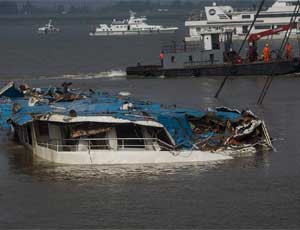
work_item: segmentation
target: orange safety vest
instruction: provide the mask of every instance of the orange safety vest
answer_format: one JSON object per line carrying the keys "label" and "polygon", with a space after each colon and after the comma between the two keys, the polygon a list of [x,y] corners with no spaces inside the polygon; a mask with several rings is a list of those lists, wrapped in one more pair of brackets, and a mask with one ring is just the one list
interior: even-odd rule
{"label": "orange safety vest", "polygon": [[263,52],[264,61],[268,62],[270,57],[270,51],[269,47],[264,47]]}
{"label": "orange safety vest", "polygon": [[285,47],[285,52],[287,57],[291,57],[292,49],[292,48],[291,44],[287,44]]}

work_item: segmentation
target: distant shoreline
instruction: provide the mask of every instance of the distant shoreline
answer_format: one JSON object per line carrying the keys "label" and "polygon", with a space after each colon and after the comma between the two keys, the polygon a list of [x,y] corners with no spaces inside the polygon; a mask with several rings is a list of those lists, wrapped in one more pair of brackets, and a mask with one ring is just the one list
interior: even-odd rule
{"label": "distant shoreline", "polygon": [[[26,15],[24,14],[4,15],[0,15],[0,19],[14,20],[17,19],[46,19],[50,18],[61,19],[78,19],[76,18],[85,19],[96,19],[98,18],[103,19],[107,19],[111,20],[113,18],[125,18],[129,17],[129,12],[119,11],[112,11],[110,12],[100,13],[78,14],[57,14],[53,13],[45,14],[30,14]],[[141,16],[146,16],[150,18],[173,18],[175,17],[179,19],[185,20],[191,15],[190,11],[186,10],[173,10],[169,12],[168,12],[146,11],[141,11],[136,13]]]}

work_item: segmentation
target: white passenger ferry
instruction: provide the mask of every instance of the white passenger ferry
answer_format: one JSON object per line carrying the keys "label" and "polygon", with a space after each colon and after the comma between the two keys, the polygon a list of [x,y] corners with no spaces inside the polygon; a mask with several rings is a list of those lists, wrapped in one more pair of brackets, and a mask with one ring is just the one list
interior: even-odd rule
{"label": "white passenger ferry", "polygon": [[53,26],[51,18],[48,23],[45,26],[38,28],[38,33],[42,34],[55,33],[60,32],[60,29],[54,26]]}
{"label": "white passenger ferry", "polygon": [[125,20],[119,21],[115,19],[112,22],[110,26],[106,24],[101,24],[97,27],[96,27],[95,31],[90,33],[91,36],[100,36],[121,35],[132,35],[149,34],[170,33],[174,33],[177,29],[178,31],[178,27],[164,27],[160,25],[149,25],[146,23],[147,19],[146,17],[135,17],[135,12],[130,11],[130,18]]}
{"label": "white passenger ferry", "polygon": [[[189,30],[189,35],[186,39],[186,41],[196,41],[201,39],[201,34],[215,30],[233,30],[234,32],[233,39],[239,40],[244,38],[247,32],[248,31],[256,13],[255,11],[243,11],[239,12],[234,10],[232,7],[227,5],[223,6],[219,6],[214,3],[212,4],[214,5],[205,7],[205,17],[193,17],[186,21],[185,25]],[[255,33],[270,29],[275,29],[279,26],[285,25],[289,24],[294,11],[297,4],[297,0],[276,0],[271,7],[264,11],[261,11],[251,32]],[[299,28],[294,28],[290,36],[295,38],[299,32]],[[281,33],[272,37],[274,38],[282,38],[285,33]],[[300,20],[297,18],[297,22]]]}

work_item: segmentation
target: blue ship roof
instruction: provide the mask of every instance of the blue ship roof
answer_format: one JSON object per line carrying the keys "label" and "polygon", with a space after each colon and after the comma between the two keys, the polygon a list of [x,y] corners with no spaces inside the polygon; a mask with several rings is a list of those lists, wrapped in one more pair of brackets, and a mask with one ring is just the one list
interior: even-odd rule
{"label": "blue ship roof", "polygon": [[[195,117],[200,118],[206,115],[208,111],[192,109],[187,109],[172,107],[167,107],[161,104],[135,100],[125,97],[113,96],[106,93],[96,92],[95,94],[87,95],[86,99],[75,100],[71,102],[57,102],[53,104],[45,103],[37,104],[34,106],[28,106],[28,99],[23,97],[13,98],[2,98],[0,102],[0,127],[5,128],[10,127],[6,120],[10,120],[19,125],[23,125],[33,120],[33,115],[60,114],[65,115],[69,115],[70,110],[76,111],[76,116],[92,116],[109,115],[113,117],[133,121],[145,120],[150,118],[162,124],[172,137],[176,144],[176,145],[188,148],[192,147],[193,131],[189,123],[188,117]],[[241,117],[241,114],[235,111],[225,111],[213,110],[214,114],[217,118],[225,121],[229,120],[233,121]],[[122,110],[121,107],[128,102],[133,104],[133,110]],[[14,115],[12,109],[12,108],[15,103],[20,104],[20,108]]]}

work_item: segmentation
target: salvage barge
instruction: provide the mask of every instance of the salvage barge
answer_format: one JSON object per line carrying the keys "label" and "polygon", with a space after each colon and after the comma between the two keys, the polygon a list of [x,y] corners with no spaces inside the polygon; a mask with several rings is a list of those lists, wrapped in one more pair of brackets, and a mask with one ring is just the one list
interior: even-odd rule
{"label": "salvage barge", "polygon": [[209,32],[201,32],[202,39],[197,42],[184,43],[179,45],[174,42],[170,45],[163,47],[161,55],[161,65],[142,65],[138,62],[136,66],[126,67],[127,76],[158,77],[162,76],[167,77],[179,77],[226,76],[253,76],[282,75],[300,72],[300,59],[297,57],[289,59],[279,58],[278,51],[271,51],[271,61],[266,63],[257,56],[257,51],[252,49],[257,49],[256,41],[264,36],[275,34],[290,29],[291,25],[287,25],[280,28],[274,29],[251,35],[248,40],[249,44],[247,57],[243,58],[234,50],[232,42],[232,31],[212,30]]}
{"label": "salvage barge", "polygon": [[194,77],[217,76],[258,76],[279,75],[283,75],[296,73],[300,72],[300,58],[295,58],[291,61],[288,60],[272,61],[268,63],[261,62],[230,65],[232,64],[208,64],[199,66],[192,64],[188,64],[181,68],[180,67],[172,68],[165,68],[159,65],[146,65],[144,66],[138,65],[135,67],[128,67],[126,70],[127,76],[131,77],[135,76],[150,77]]}
{"label": "salvage barge", "polygon": [[216,161],[230,159],[234,157],[256,152],[259,148],[272,148],[272,144],[264,122],[249,111],[240,112],[226,108],[218,108],[205,110],[183,109],[147,102],[135,100],[126,96],[112,95],[99,91],[92,90],[85,92],[81,90],[69,90],[69,84],[64,84],[63,89],[58,88],[32,89],[23,85],[19,91],[12,83],[0,90],[0,110],[1,118],[0,123],[2,127],[12,128],[18,141],[32,150],[34,155],[52,162],[68,164],[121,164],[154,163],[191,162]]}

